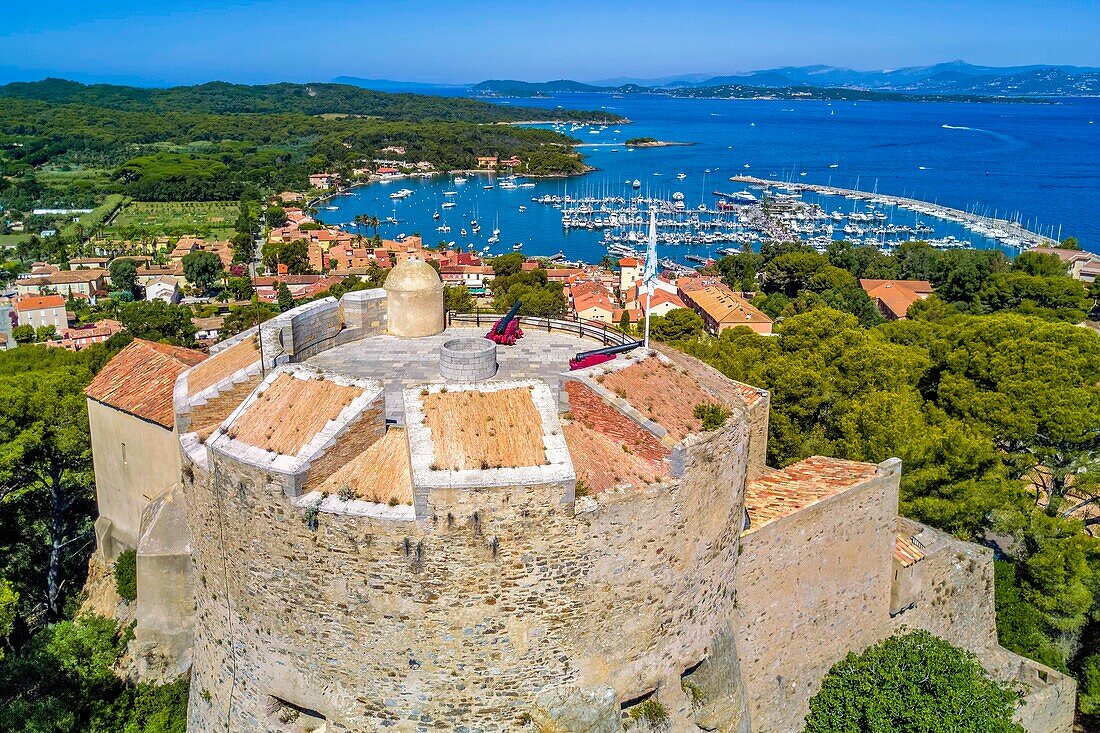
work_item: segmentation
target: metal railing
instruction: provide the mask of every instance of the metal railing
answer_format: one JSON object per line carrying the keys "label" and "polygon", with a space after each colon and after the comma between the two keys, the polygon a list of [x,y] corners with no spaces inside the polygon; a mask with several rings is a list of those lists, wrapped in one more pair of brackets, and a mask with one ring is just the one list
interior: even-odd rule
{"label": "metal railing", "polygon": [[[522,328],[527,331],[536,330],[555,331],[589,338],[600,341],[604,346],[614,346],[632,343],[637,339],[628,335],[611,325],[574,316],[556,317],[528,316],[522,315],[517,317]],[[478,311],[463,313],[455,311],[446,311],[446,327],[454,325],[489,328],[505,314]]]}

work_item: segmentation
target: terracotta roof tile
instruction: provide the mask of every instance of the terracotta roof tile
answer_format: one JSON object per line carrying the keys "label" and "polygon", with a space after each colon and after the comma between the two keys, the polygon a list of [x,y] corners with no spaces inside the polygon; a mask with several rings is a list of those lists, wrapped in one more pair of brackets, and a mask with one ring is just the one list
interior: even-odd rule
{"label": "terracotta roof tile", "polygon": [[821,456],[814,456],[777,471],[772,472],[748,482],[745,494],[745,506],[749,514],[750,526],[746,532],[752,532],[771,522],[788,516],[874,477],[877,473],[877,465]]}
{"label": "terracotta roof tile", "polygon": [[45,296],[17,296],[13,299],[13,303],[17,311],[26,311],[50,308],[65,307],[66,301],[61,295],[47,295]]}
{"label": "terracotta roof tile", "polygon": [[910,538],[899,534],[896,541],[894,551],[894,558],[900,563],[902,567],[909,567],[926,557],[923,551],[916,546]]}
{"label": "terracotta roof tile", "polygon": [[102,369],[84,391],[88,397],[104,404],[154,422],[170,430],[174,426],[173,392],[176,379],[179,374],[204,360],[206,355],[195,350],[136,339],[120,352]]}
{"label": "terracotta roof tile", "polygon": [[329,421],[335,420],[347,406],[365,391],[361,387],[340,385],[330,380],[299,378],[292,374],[283,373],[279,375],[236,418],[227,431],[230,437],[246,444],[286,456],[297,456],[303,447],[319,433]]}
{"label": "terracotta roof tile", "polygon": [[187,378],[189,398],[203,390],[226,379],[242,369],[258,361],[260,356],[256,337],[252,336],[213,355],[189,373]]}

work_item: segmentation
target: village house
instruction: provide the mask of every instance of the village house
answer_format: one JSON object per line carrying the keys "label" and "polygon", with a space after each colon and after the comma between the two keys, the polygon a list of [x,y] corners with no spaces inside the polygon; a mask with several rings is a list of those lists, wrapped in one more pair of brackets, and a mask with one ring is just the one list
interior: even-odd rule
{"label": "village house", "polygon": [[477,159],[477,167],[480,168],[493,169],[497,167],[498,163],[498,158],[495,156],[479,156]]}
{"label": "village house", "polygon": [[716,278],[691,277],[677,279],[678,295],[686,305],[694,310],[703,318],[705,329],[710,333],[716,335],[729,328],[745,326],[762,335],[771,335],[773,324],[773,320]]}
{"label": "village house", "polygon": [[106,269],[109,261],[108,257],[87,257],[85,258],[75,258],[69,260],[70,268],[74,270],[79,269]]}
{"label": "village house", "polygon": [[174,280],[177,284],[183,280],[182,263],[176,263],[171,265],[150,265],[137,267],[137,282],[144,287],[148,286],[152,282],[159,279],[166,278]]}
{"label": "village house", "polygon": [[461,265],[445,265],[440,268],[440,275],[444,285],[466,287],[472,294],[479,295],[487,293],[488,283],[494,276],[494,271],[492,267],[487,265]]}
{"label": "village house", "polygon": [[45,293],[55,293],[67,298],[81,297],[86,298],[104,290],[108,271],[101,269],[81,269],[79,270],[60,271],[49,275],[17,280],[15,284],[18,294],[37,295]]}
{"label": "village house", "polygon": [[618,286],[619,292],[625,294],[642,278],[642,264],[639,259],[631,257],[625,257],[618,260],[619,270],[619,281]]}
{"label": "village house", "polygon": [[860,285],[877,306],[887,320],[905,320],[910,306],[919,300],[925,299],[931,295],[934,290],[928,281],[920,280],[896,280],[860,279]]}
{"label": "village house", "polygon": [[144,286],[145,292],[145,300],[150,301],[159,300],[171,304],[177,304],[180,299],[180,292],[178,281],[175,277],[159,276],[148,281]]}
{"label": "village house", "polygon": [[220,336],[220,332],[224,325],[225,316],[212,316],[203,318],[192,318],[192,323],[196,329],[195,338],[198,343],[203,346],[208,346],[218,341]]}
{"label": "village house", "polygon": [[574,284],[569,289],[569,295],[571,310],[579,318],[603,323],[611,325],[615,323],[614,316],[618,308],[611,295],[603,286],[596,282],[587,281]]}
{"label": "village house", "polygon": [[230,266],[233,257],[231,243],[227,241],[207,241],[197,238],[185,237],[178,240],[175,246],[169,255],[168,260],[170,264],[181,263],[184,257],[195,252],[204,251],[216,253],[224,266]]}
{"label": "village house", "polygon": [[253,285],[257,298],[263,302],[273,302],[277,300],[279,284],[285,284],[292,297],[296,299],[313,296],[341,282],[342,278],[335,276],[326,277],[321,275],[299,275],[282,274],[274,276],[265,276],[253,278]]}
{"label": "village house", "polygon": [[278,194],[275,198],[282,204],[302,202],[305,197],[303,193],[286,191]]}
{"label": "village house", "polygon": [[640,292],[635,299],[626,303],[627,307],[635,308],[644,315],[648,309],[650,315],[659,316],[665,316],[671,311],[689,307],[677,293],[660,288],[655,288],[651,296],[647,296],[644,288],[640,288]]}
{"label": "village house", "polygon": [[115,334],[121,332],[124,328],[120,322],[112,319],[104,319],[94,323],[76,327],[64,329],[56,339],[47,342],[48,346],[64,348],[71,351],[78,351],[96,343],[103,343]]}
{"label": "village house", "polygon": [[24,295],[13,298],[12,302],[18,325],[24,325],[36,328],[43,326],[54,326],[58,332],[68,328],[69,324],[65,299],[59,295],[48,295],[42,296]]}
{"label": "village house", "polygon": [[1052,254],[1058,256],[1067,269],[1067,273],[1069,276],[1087,283],[1095,282],[1100,275],[1100,255],[1080,250],[1048,247],[1035,247],[1025,251],[1041,254]]}
{"label": "village house", "polygon": [[338,186],[340,182],[340,175],[336,173],[327,172],[323,173],[310,174],[308,178],[309,184],[312,188],[324,190]]}

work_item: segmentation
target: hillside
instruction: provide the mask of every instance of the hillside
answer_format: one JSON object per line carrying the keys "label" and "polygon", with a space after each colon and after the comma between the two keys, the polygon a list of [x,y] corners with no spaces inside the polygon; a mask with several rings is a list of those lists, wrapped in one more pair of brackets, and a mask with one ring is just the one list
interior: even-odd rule
{"label": "hillside", "polygon": [[746,99],[763,98],[832,100],[839,99],[870,101],[980,101],[995,99],[999,101],[1036,101],[1022,94],[1007,94],[997,97],[960,90],[948,93],[910,92],[862,89],[854,87],[820,87],[807,84],[787,83],[775,86],[753,85],[738,82],[736,77],[721,77],[704,84],[673,87],[642,86],[633,84],[603,87],[566,80],[546,82],[526,82],[511,80],[491,80],[479,83],[470,90],[485,97],[507,97],[536,98],[562,94],[575,94],[579,93],[619,95],[644,94],[688,98],[723,98]]}
{"label": "hillside", "polygon": [[1059,65],[1037,65],[998,67],[974,65],[960,60],[931,65],[879,70],[860,70],[822,65],[790,66],[721,75],[692,74],[646,80],[625,77],[603,83],[591,84],[562,80],[543,83],[491,80],[474,86],[472,90],[480,94],[524,97],[573,92],[629,93],[643,90],[651,94],[686,89],[737,89],[737,96],[761,96],[766,94],[793,95],[800,90],[811,90],[815,98],[834,97],[842,90],[927,95],[934,99],[942,95],[961,95],[979,97],[1057,97],[1094,96],[1100,94],[1100,68]]}
{"label": "hillside", "polygon": [[0,87],[0,98],[32,100],[58,104],[74,104],[129,111],[204,113],[213,114],[258,114],[349,115],[408,121],[436,120],[481,123],[552,119],[605,120],[612,121],[620,118],[612,113],[513,107],[506,107],[461,97],[441,97],[407,93],[395,94],[377,91],[347,84],[298,84],[284,83],[253,86],[220,82],[165,88],[147,88],[102,84],[88,85],[60,79],[47,79],[39,82],[16,82]]}

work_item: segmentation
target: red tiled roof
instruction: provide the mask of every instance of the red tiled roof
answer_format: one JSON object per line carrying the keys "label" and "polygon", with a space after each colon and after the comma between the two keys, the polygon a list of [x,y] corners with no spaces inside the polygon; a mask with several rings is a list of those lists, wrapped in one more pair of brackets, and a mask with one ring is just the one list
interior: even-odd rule
{"label": "red tiled roof", "polygon": [[173,392],[176,379],[180,373],[204,360],[206,355],[195,350],[136,339],[106,364],[84,391],[89,398],[171,429],[174,425]]}
{"label": "red tiled roof", "polygon": [[17,311],[26,311],[50,308],[64,307],[66,302],[62,296],[58,295],[48,295],[46,296],[18,296],[13,299],[14,306]]}
{"label": "red tiled roof", "polygon": [[911,539],[902,535],[898,535],[895,545],[894,552],[894,559],[903,567],[909,567],[924,558],[925,554],[913,543]]}
{"label": "red tiled roof", "polygon": [[749,514],[751,532],[771,522],[788,516],[872,478],[877,474],[877,465],[821,456],[814,456],[791,465],[784,469],[767,474],[749,482],[746,487],[745,506]]}
{"label": "red tiled roof", "polygon": [[877,301],[891,313],[894,317],[899,318],[905,317],[910,306],[915,302],[932,293],[933,289],[929,281],[919,280],[895,280],[861,279],[860,284],[869,297]]}

